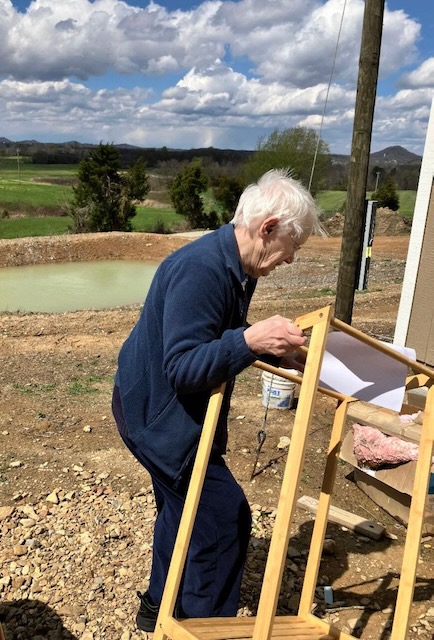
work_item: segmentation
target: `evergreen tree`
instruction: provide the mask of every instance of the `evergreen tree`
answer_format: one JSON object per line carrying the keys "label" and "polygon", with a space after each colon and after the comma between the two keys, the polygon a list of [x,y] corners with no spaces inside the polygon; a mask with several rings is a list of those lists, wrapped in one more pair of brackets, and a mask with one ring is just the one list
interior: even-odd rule
{"label": "evergreen tree", "polygon": [[371,199],[377,201],[379,207],[385,207],[390,209],[393,211],[399,211],[399,195],[396,188],[396,184],[392,177],[389,176],[380,187],[376,191],[371,194]]}
{"label": "evergreen tree", "polygon": [[142,200],[149,193],[150,189],[149,180],[146,171],[146,164],[142,156],[140,156],[130,168],[127,175],[128,181],[128,185],[130,197],[136,200]]}
{"label": "evergreen tree", "polygon": [[201,160],[195,159],[178,173],[174,179],[170,188],[170,196],[176,213],[186,218],[191,228],[206,228],[209,224],[209,217],[204,208],[202,197],[208,186],[208,179],[203,170]]}
{"label": "evergreen tree", "polygon": [[91,151],[86,159],[81,161],[78,171],[78,185],[73,188],[74,196],[70,206],[70,214],[73,219],[73,231],[77,233],[88,232],[132,231],[131,218],[137,214],[133,202],[128,179],[120,173],[120,163],[118,150],[111,144],[102,144],[96,149]]}
{"label": "evergreen tree", "polygon": [[232,218],[243,190],[243,184],[239,178],[224,175],[219,178],[216,185],[213,190],[216,201],[220,204],[223,209],[222,218],[224,223],[228,222]]}

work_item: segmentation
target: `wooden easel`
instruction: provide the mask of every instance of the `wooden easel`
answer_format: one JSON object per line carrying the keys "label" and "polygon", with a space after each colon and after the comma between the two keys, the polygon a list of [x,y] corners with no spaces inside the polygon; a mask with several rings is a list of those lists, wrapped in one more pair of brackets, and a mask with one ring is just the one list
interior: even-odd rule
{"label": "wooden easel", "polygon": [[[348,406],[355,398],[318,388],[319,375],[327,337],[331,326],[348,333],[407,365],[421,376],[421,385],[434,381],[434,371],[400,354],[372,338],[333,318],[331,307],[326,307],[299,318],[294,322],[304,331],[311,331],[310,341],[294,424],[263,581],[256,617],[241,617],[175,620],[173,614],[200,496],[223,395],[224,384],[212,392],[170,566],[153,640],[289,640],[355,640],[354,636],[348,634],[311,614],[339,454]],[[337,399],[337,404],[327,456],[325,470],[311,542],[298,612],[297,616],[276,616],[277,604],[290,534],[290,526],[297,499],[299,485],[316,395],[318,391]],[[428,392],[413,494],[392,632],[390,640],[405,640],[413,595],[425,504],[434,445],[434,385]],[[253,365],[281,376],[283,371],[257,361]],[[288,373],[285,378],[300,380]]]}

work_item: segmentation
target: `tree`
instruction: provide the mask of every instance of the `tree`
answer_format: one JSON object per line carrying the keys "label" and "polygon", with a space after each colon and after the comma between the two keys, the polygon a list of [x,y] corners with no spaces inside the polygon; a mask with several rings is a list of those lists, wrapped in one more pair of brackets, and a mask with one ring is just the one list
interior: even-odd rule
{"label": "tree", "polygon": [[146,163],[141,155],[130,168],[127,175],[130,197],[136,200],[142,200],[148,193],[150,189],[149,180],[146,171]]}
{"label": "tree", "polygon": [[69,212],[73,219],[73,231],[77,233],[88,232],[132,231],[131,218],[136,215],[136,210],[133,204],[129,180],[120,173],[119,153],[113,145],[101,143],[97,149],[91,151],[86,159],[81,161],[78,171],[78,185],[72,189],[74,196],[69,208]]}
{"label": "tree", "polygon": [[224,175],[219,178],[216,185],[213,190],[215,199],[221,206],[223,210],[222,219],[224,223],[228,222],[232,218],[243,190],[243,184],[239,178]]}
{"label": "tree", "polygon": [[256,151],[246,164],[244,175],[247,183],[255,181],[265,172],[274,168],[290,168],[294,178],[301,180],[307,188],[311,180],[312,169],[316,155],[315,165],[312,178],[311,192],[316,193],[322,186],[327,176],[330,159],[328,146],[321,138],[318,143],[318,135],[314,130],[302,127],[297,127],[280,131],[276,129],[266,138],[259,138]]}
{"label": "tree", "polygon": [[170,187],[170,196],[176,213],[186,218],[192,228],[206,228],[209,224],[209,217],[204,208],[202,197],[208,186],[208,179],[203,170],[201,160],[195,159],[176,175]]}
{"label": "tree", "polygon": [[396,188],[396,184],[392,177],[389,176],[381,186],[376,191],[372,193],[371,198],[373,200],[377,200],[379,207],[385,207],[390,209],[393,211],[398,211],[399,207],[399,196]]}

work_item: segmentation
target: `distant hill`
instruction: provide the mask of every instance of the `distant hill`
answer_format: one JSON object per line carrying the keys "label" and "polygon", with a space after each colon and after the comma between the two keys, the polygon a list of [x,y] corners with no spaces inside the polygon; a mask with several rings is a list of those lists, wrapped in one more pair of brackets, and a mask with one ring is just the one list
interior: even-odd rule
{"label": "distant hill", "polygon": [[[230,156],[242,158],[247,156],[254,151],[219,149],[211,147],[194,149],[171,149],[166,147],[156,148],[146,148],[124,143],[113,145],[121,151],[136,153],[145,152],[151,154],[162,155],[174,157],[178,156],[192,157],[197,156],[226,154]],[[71,153],[72,149],[85,151],[99,145],[88,143],[80,143],[76,141],[68,141],[61,143],[43,143],[33,140],[12,141],[5,137],[0,137],[0,144],[7,148],[14,148],[19,147],[23,154],[30,146],[34,152],[35,148],[41,151],[51,152],[55,149],[59,153]],[[401,146],[395,145],[370,154],[370,164],[381,166],[421,164],[422,157],[413,153]],[[351,156],[343,154],[331,154],[332,165],[348,165]]]}
{"label": "distant hill", "polygon": [[391,146],[381,151],[375,152],[370,155],[371,162],[381,165],[402,164],[421,164],[422,157],[409,151],[401,146]]}
{"label": "distant hill", "polygon": [[[405,165],[421,165],[422,157],[409,151],[402,146],[396,145],[374,152],[370,154],[370,165],[372,166],[376,165],[390,169],[392,166]],[[331,154],[332,165],[347,165],[350,160],[350,156],[341,154]]]}
{"label": "distant hill", "polygon": [[[157,169],[173,174],[177,172],[182,164],[190,162],[195,158],[201,158],[208,171],[214,171],[214,178],[223,171],[235,176],[240,168],[254,152],[246,150],[222,149],[212,147],[184,149],[179,149],[164,147],[141,147],[124,143],[114,145],[118,150],[120,163],[123,168],[130,167],[140,156],[144,161],[148,169]],[[29,158],[35,164],[78,164],[93,149],[97,148],[98,144],[80,143],[74,140],[60,143],[43,143],[31,140],[12,141],[5,137],[0,137],[0,156],[15,156],[18,152],[20,156]],[[401,146],[397,145],[372,153],[370,157],[367,188],[371,190],[375,189],[378,182],[378,177],[391,174],[398,188],[402,190],[416,190],[422,158]],[[337,154],[330,154],[331,161],[323,188],[331,190],[346,190],[351,155]]]}
{"label": "distant hill", "polygon": [[[211,147],[204,148],[178,149],[169,148],[164,146],[159,148],[151,147],[141,147],[124,143],[113,145],[118,149],[121,164],[128,167],[140,157],[144,159],[148,167],[155,167],[161,162],[175,161],[180,162],[184,161],[188,162],[197,157],[210,159],[223,164],[231,162],[236,164],[241,163],[254,152],[244,150],[222,149]],[[0,137],[0,155],[15,155],[18,148],[20,155],[31,157],[33,162],[43,164],[60,164],[64,163],[73,164],[79,163],[87,154],[91,150],[97,148],[99,144],[85,143],[80,143],[76,141],[71,141],[60,143],[43,143],[32,140],[12,141],[5,137]]]}

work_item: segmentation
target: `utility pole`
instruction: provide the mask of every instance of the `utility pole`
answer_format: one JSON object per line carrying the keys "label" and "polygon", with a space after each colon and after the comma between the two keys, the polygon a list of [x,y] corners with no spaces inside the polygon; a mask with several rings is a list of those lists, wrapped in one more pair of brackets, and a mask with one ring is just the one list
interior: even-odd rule
{"label": "utility pole", "polygon": [[18,178],[18,182],[20,182],[20,150],[21,149],[17,148],[17,164]]}
{"label": "utility pole", "polygon": [[377,191],[378,187],[379,180],[380,174],[380,173],[378,170],[376,173],[376,178],[375,191]]}
{"label": "utility pole", "polygon": [[349,173],[348,177],[346,209],[340,259],[335,308],[335,317],[351,325],[355,292],[357,285],[363,239],[363,230],[365,215],[366,192],[373,119],[375,105],[385,0],[366,0],[363,23],[356,100]]}

